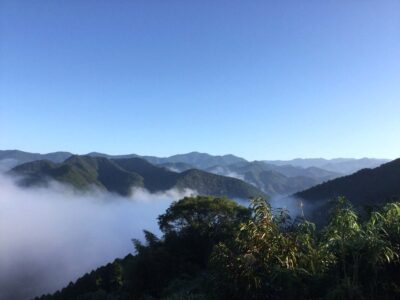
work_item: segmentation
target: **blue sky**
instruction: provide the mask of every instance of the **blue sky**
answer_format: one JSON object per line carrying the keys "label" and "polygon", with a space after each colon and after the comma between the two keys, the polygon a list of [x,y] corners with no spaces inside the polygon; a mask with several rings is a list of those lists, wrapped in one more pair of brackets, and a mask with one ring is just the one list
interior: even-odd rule
{"label": "blue sky", "polygon": [[38,152],[65,150],[77,153],[99,151],[112,154],[133,153],[164,156],[196,150],[216,154],[232,153],[251,159],[287,159],[297,157],[400,157],[400,2],[359,0],[309,1],[187,1],[14,1],[0,0],[0,149],[19,149]]}

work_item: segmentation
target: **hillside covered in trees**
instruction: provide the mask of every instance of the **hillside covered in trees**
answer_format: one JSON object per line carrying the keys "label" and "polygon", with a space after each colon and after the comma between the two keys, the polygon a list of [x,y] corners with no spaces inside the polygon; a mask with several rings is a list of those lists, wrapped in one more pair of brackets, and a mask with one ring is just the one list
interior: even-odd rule
{"label": "hillside covered in trees", "polygon": [[25,186],[42,185],[46,185],[49,179],[72,185],[76,188],[83,189],[87,189],[94,186],[101,189],[117,193],[123,196],[128,196],[134,187],[145,188],[151,192],[156,192],[163,191],[175,188],[180,189],[191,189],[201,194],[223,196],[246,199],[250,197],[261,196],[265,196],[265,194],[252,185],[238,179],[218,175],[195,169],[191,169],[181,173],[174,172],[162,167],[155,166],[143,159],[134,157],[130,158],[109,159],[104,157],[80,156],[72,155],[62,163],[56,163],[45,160],[29,162],[18,166],[12,169],[9,173],[15,175],[20,176],[20,184]]}
{"label": "hillside covered in trees", "polygon": [[337,197],[342,195],[347,197],[354,205],[371,204],[381,204],[390,200],[400,197],[400,158],[373,169],[363,169],[351,175],[335,179],[311,188],[302,192],[297,193],[296,196],[304,200],[312,202],[316,202]]}
{"label": "hillside covered in trees", "polygon": [[296,199],[303,201],[305,206],[310,213],[309,217],[315,220],[326,220],[326,213],[333,204],[329,201],[340,196],[345,196],[353,204],[355,209],[360,213],[367,214],[373,209],[400,198],[400,159],[397,159],[373,169],[364,169],[350,175],[332,180],[298,193],[294,195]]}
{"label": "hillside covered in trees", "polygon": [[146,244],[134,239],[135,254],[119,259],[84,276],[52,295],[45,295],[35,300],[144,299],[307,299],[400,299],[400,202],[388,203],[378,211],[371,213],[368,219],[360,220],[345,197],[337,199],[329,217],[327,227],[317,231],[314,224],[302,218],[292,220],[284,210],[274,210],[261,198],[254,199],[249,209],[225,198],[205,197],[186,197],[172,204],[158,219],[163,236],[159,238],[150,232],[145,232]]}

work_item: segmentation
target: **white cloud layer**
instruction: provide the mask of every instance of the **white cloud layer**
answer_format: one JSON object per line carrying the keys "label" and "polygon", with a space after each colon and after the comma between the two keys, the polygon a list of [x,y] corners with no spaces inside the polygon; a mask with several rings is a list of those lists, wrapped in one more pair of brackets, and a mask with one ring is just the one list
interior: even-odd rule
{"label": "white cloud layer", "polygon": [[132,238],[143,238],[143,228],[159,234],[156,217],[163,213],[172,201],[180,199],[186,195],[195,194],[195,191],[187,190],[181,192],[174,190],[154,194],[142,189],[135,189],[131,198],[125,198],[96,190],[90,192],[82,193],[60,184],[52,183],[49,188],[20,188],[8,177],[0,176],[0,299],[15,300],[31,299],[35,296],[54,291],[65,286],[87,272],[95,268],[134,251],[131,241]]}

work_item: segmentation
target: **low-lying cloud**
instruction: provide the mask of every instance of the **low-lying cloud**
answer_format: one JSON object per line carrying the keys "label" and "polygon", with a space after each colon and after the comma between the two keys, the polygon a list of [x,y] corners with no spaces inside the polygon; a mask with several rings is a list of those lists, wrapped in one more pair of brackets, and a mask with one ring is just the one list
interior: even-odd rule
{"label": "low-lying cloud", "polygon": [[220,175],[234,178],[242,180],[245,180],[244,176],[231,170],[228,168],[220,166],[216,166],[208,170],[209,171],[216,174]]}
{"label": "low-lying cloud", "polygon": [[4,172],[8,171],[17,165],[18,165],[18,160],[10,158],[6,159],[1,159],[0,162],[0,172]]}
{"label": "low-lying cloud", "polygon": [[10,177],[0,176],[0,299],[15,300],[30,299],[41,294],[53,292],[95,268],[134,251],[131,241],[132,238],[143,239],[143,228],[159,234],[156,217],[163,213],[171,202],[196,192],[190,190],[180,191],[174,190],[154,194],[142,189],[136,189],[130,198],[124,198],[117,195],[93,189],[92,191],[83,193],[57,183],[52,183],[46,188],[19,188]]}
{"label": "low-lying cloud", "polygon": [[304,215],[304,211],[302,206],[301,204],[301,200],[295,197],[291,196],[276,196],[268,200],[273,209],[283,209],[287,211],[293,219],[294,218]]}

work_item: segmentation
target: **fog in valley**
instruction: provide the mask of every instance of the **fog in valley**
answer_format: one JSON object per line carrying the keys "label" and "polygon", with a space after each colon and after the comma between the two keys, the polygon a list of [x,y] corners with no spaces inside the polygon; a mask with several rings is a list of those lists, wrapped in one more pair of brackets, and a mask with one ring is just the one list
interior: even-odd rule
{"label": "fog in valley", "polygon": [[[131,239],[143,239],[143,229],[160,235],[156,218],[164,212],[172,202],[197,193],[188,189],[179,191],[174,189],[161,193],[151,193],[144,189],[133,189],[130,197],[123,197],[94,187],[85,191],[79,190],[55,181],[49,181],[46,186],[25,188],[16,184],[21,178],[0,175],[0,299],[17,300],[31,299],[36,296],[54,292],[64,287],[84,274],[110,262],[117,258],[122,258],[135,251]],[[268,200],[274,211],[280,212],[278,208],[287,209],[292,219],[310,212],[312,207],[300,207],[300,201],[294,197],[284,196],[275,196]],[[249,206],[249,199],[233,199],[242,205]]]}
{"label": "fog in valley", "polygon": [[0,176],[0,299],[17,300],[29,299],[42,294],[56,291],[86,273],[117,258],[121,258],[134,251],[131,238],[143,239],[142,229],[146,229],[158,234],[157,216],[163,213],[172,201],[194,193],[194,191],[188,190],[181,192],[175,190],[154,194],[138,189],[134,190],[131,197],[125,198],[106,192],[93,189],[87,192],[80,192],[66,186],[53,182],[46,188],[19,188],[10,177]]}

